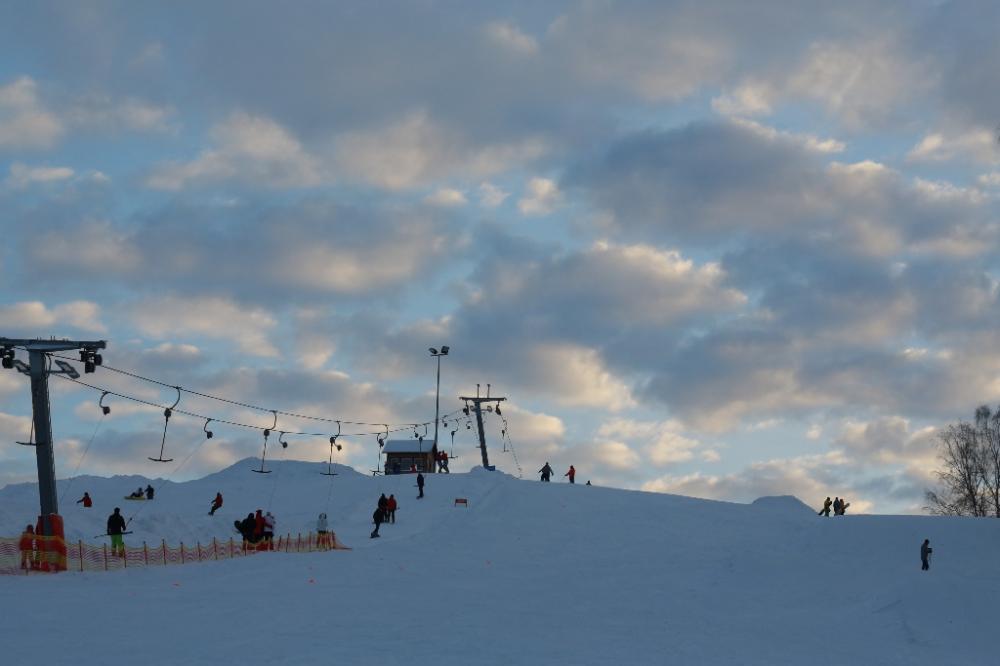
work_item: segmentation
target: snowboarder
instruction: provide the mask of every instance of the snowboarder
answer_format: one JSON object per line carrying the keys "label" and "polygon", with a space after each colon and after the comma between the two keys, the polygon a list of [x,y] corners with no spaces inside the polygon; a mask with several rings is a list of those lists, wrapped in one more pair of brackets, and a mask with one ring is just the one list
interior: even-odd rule
{"label": "snowboarder", "polygon": [[564,475],[569,478],[569,483],[575,484],[575,468],[572,464]]}
{"label": "snowboarder", "polygon": [[88,492],[85,492],[82,498],[76,501],[76,503],[80,504],[82,503],[84,508],[88,508],[92,507],[92,500]]}
{"label": "snowboarder", "polygon": [[223,503],[223,498],[221,492],[217,492],[216,496],[212,502],[210,511],[208,515],[213,515],[218,509],[222,507]]}
{"label": "snowboarder", "polygon": [[921,570],[929,570],[929,562],[930,556],[933,550],[929,545],[929,539],[925,539],[921,546],[920,552],[922,565]]}
{"label": "snowboarder", "polygon": [[417,478],[417,486],[419,491],[418,498],[424,498],[424,478],[422,473],[418,473]]}
{"label": "snowboarder", "polygon": [[115,507],[112,515],[110,515],[107,521],[107,533],[111,538],[112,550],[113,554],[125,558],[125,547],[122,535],[126,527],[126,522],[120,513],[120,508]]}
{"label": "snowboarder", "polygon": [[538,471],[541,475],[541,482],[550,482],[550,478],[553,472],[552,468],[547,461],[544,466]]}
{"label": "snowboarder", "polygon": [[390,495],[387,502],[386,513],[386,522],[394,524],[395,522],[395,512],[398,506],[397,501],[392,493]]}
{"label": "snowboarder", "polygon": [[328,529],[327,517],[326,513],[320,513],[317,522],[317,548],[321,550],[326,550],[332,547]]}
{"label": "snowboarder", "polygon": [[850,503],[847,503],[842,497],[841,502],[840,516],[846,515],[846,511],[847,509],[850,505]]}
{"label": "snowboarder", "polygon": [[835,497],[832,507],[833,507],[834,516],[838,516],[841,515],[841,501],[839,497]]}
{"label": "snowboarder", "polygon": [[276,520],[269,510],[267,511],[264,517],[263,538],[267,545],[269,551],[271,548],[276,524]]}
{"label": "snowboarder", "polygon": [[373,520],[375,527],[369,538],[375,538],[379,537],[379,530],[380,526],[384,520],[384,515],[382,507],[377,507],[373,514]]}
{"label": "snowboarder", "polygon": [[828,517],[829,517],[832,503],[830,497],[827,497],[820,512],[818,512],[818,515],[822,515]]}
{"label": "snowboarder", "polygon": [[35,533],[33,526],[29,524],[26,527],[19,540],[19,547],[21,558],[20,568],[27,570],[36,568],[37,559],[35,549],[36,542]]}
{"label": "snowboarder", "polygon": [[154,489],[151,485],[147,485],[146,489],[145,490],[145,496],[147,500],[153,500],[154,498]]}

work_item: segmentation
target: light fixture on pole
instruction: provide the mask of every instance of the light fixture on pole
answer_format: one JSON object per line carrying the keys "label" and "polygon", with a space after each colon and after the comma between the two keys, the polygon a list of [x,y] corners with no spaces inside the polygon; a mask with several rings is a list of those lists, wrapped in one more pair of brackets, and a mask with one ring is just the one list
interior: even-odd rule
{"label": "light fixture on pole", "polygon": [[436,394],[435,421],[434,446],[436,446],[438,439],[439,418],[440,390],[441,357],[448,355],[450,349],[449,346],[442,346],[439,350],[435,348],[429,348],[430,354],[437,359],[437,371]]}

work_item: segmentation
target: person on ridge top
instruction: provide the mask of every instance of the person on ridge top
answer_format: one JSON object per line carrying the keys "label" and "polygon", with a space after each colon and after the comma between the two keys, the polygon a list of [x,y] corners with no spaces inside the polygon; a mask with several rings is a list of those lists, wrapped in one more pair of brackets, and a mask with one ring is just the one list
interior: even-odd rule
{"label": "person on ridge top", "polygon": [[550,482],[550,478],[553,472],[552,468],[547,461],[544,466],[538,471],[541,475],[541,482]]}
{"label": "person on ridge top", "polygon": [[827,497],[820,512],[818,512],[818,515],[822,515],[828,517],[829,517],[830,513],[830,509],[832,504],[830,497]]}
{"label": "person on ridge top", "polygon": [[567,473],[563,475],[568,477],[571,484],[575,484],[575,475],[576,473],[575,468],[572,464],[567,472]]}

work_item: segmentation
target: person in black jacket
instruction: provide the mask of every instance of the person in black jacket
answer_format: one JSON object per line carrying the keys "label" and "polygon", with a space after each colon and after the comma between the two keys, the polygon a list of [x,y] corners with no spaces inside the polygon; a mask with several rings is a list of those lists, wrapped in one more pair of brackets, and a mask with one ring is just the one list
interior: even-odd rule
{"label": "person in black jacket", "polygon": [[147,485],[146,489],[145,490],[145,495],[147,500],[151,500],[154,499],[154,489],[151,485]]}
{"label": "person in black jacket", "polygon": [[933,550],[929,545],[929,539],[925,539],[921,546],[920,552],[922,565],[921,570],[929,570],[929,558]]}
{"label": "person in black jacket", "polygon": [[256,543],[255,534],[256,524],[256,520],[253,513],[249,513],[247,517],[239,525],[239,530],[243,538],[245,544],[251,543]]}
{"label": "person in black jacket", "polygon": [[424,498],[424,484],[425,482],[422,473],[418,473],[417,478],[417,486],[419,491],[418,498]]}
{"label": "person in black jacket", "polygon": [[388,501],[384,493],[382,493],[379,498],[377,504],[378,508],[383,511],[383,515],[387,511],[388,507]]}
{"label": "person in black jacket", "polygon": [[125,548],[122,535],[126,527],[126,522],[120,513],[120,508],[115,507],[113,514],[108,517],[107,524],[107,534],[111,536],[112,549],[112,553],[121,557],[125,557]]}
{"label": "person in black jacket", "polygon": [[375,538],[379,537],[379,530],[380,526],[384,520],[384,512],[381,507],[377,507],[373,514],[373,520],[375,527],[369,538]]}
{"label": "person in black jacket", "polygon": [[551,467],[547,461],[544,466],[538,471],[541,475],[541,482],[550,482],[550,478],[553,472]]}

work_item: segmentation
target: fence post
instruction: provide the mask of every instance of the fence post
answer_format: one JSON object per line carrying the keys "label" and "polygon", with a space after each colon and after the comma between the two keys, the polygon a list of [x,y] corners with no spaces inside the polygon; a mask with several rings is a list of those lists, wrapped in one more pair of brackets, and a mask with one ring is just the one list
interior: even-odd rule
{"label": "fence post", "polygon": [[106,572],[108,570],[107,549],[107,544],[103,544],[104,564],[104,568]]}
{"label": "fence post", "polygon": [[184,564],[185,562],[184,545],[182,541],[180,543],[181,563]]}
{"label": "fence post", "polygon": [[229,556],[231,560],[234,556],[234,544],[232,536],[229,541]]}
{"label": "fence post", "polygon": [[213,557],[215,560],[219,560],[218,559],[217,538],[213,537]]}
{"label": "fence post", "polygon": [[202,558],[201,553],[200,541],[198,541],[197,544],[198,561],[201,562]]}
{"label": "fence post", "polygon": [[291,541],[290,537],[290,533],[289,532],[286,536],[286,552],[290,552],[290,541]]}
{"label": "fence post", "polygon": [[144,563],[147,567],[149,563],[148,558],[148,548],[147,544],[144,540],[143,543],[144,559]]}
{"label": "fence post", "polygon": [[167,562],[167,551],[166,546],[165,539],[162,539],[161,544],[162,544],[163,562],[164,566],[166,566]]}
{"label": "fence post", "polygon": [[78,543],[79,552],[80,560],[80,571],[83,572],[84,570],[84,555],[82,539]]}

